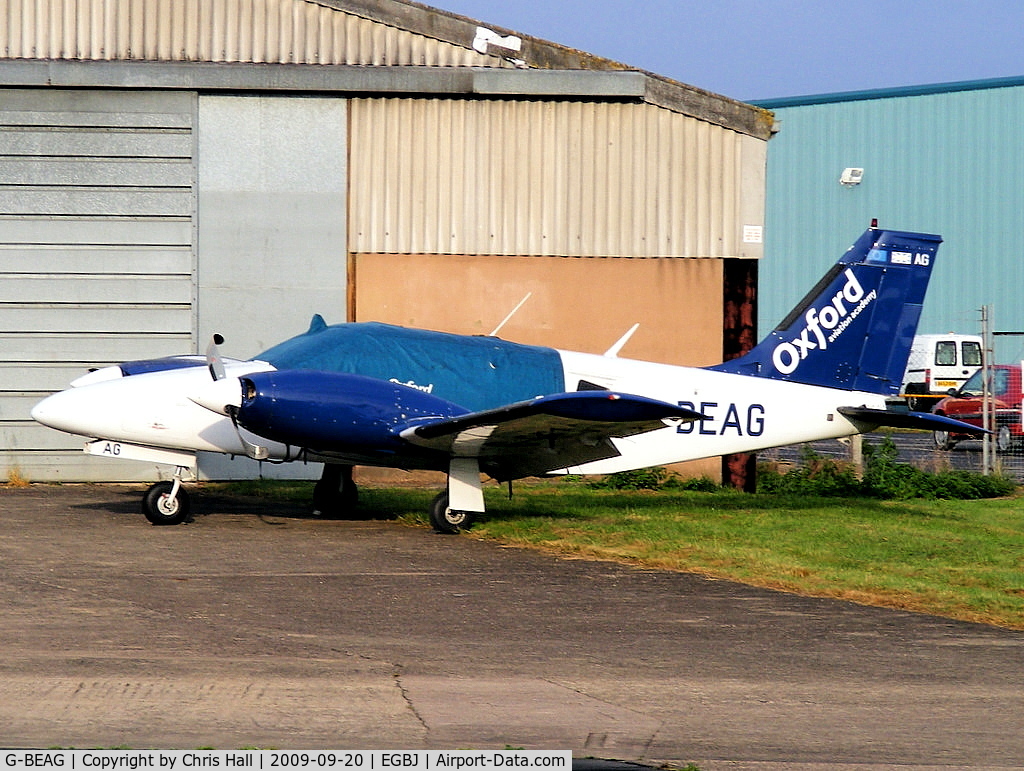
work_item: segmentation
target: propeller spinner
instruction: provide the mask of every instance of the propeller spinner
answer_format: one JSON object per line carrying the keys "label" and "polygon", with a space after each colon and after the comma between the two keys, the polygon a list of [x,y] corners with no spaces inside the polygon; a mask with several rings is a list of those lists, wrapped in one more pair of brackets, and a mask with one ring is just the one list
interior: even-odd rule
{"label": "propeller spinner", "polygon": [[229,417],[247,456],[256,460],[266,460],[269,456],[269,448],[251,443],[243,436],[238,421],[238,412],[242,403],[242,383],[238,378],[226,376],[226,369],[218,347],[225,342],[221,334],[214,334],[206,352],[207,363],[213,382],[188,397],[193,402],[216,413]]}

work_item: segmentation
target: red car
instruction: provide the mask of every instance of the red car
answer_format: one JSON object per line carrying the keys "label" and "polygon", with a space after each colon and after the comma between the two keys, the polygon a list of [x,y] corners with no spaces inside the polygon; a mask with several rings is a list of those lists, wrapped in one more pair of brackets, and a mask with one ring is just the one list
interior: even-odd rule
{"label": "red car", "polygon": [[[998,451],[1007,452],[1024,439],[1021,423],[1022,392],[1021,365],[992,365],[991,371],[990,408],[992,412],[991,428],[995,433],[995,444]],[[944,398],[935,405],[931,412],[960,420],[979,427],[983,427],[983,370],[979,370],[956,392]],[[936,448],[949,451],[958,441],[973,438],[966,434],[943,431],[933,431],[933,438]]]}

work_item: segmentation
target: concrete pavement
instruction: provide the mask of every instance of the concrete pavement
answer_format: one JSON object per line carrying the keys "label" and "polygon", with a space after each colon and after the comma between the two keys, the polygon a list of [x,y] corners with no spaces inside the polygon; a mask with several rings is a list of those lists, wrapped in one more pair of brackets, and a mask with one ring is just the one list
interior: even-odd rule
{"label": "concrete pavement", "polygon": [[344,522],[308,519],[300,506],[195,494],[196,522],[175,528],[152,528],[139,513],[140,488],[99,485],[0,487],[2,585],[0,600],[0,744],[11,747],[298,748],[428,749],[483,748],[573,749],[574,756],[716,769],[1024,768],[1024,634],[925,616],[776,593],[688,575],[552,557],[382,521]]}

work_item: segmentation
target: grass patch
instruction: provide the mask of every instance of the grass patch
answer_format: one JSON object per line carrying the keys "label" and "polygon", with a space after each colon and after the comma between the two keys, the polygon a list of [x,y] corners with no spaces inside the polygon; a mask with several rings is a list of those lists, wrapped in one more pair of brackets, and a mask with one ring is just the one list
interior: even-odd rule
{"label": "grass patch", "polygon": [[808,595],[836,598],[1024,629],[1024,511],[1018,498],[975,501],[945,500],[888,501],[858,498],[828,498],[799,495],[747,494],[725,490],[713,493],[665,490],[655,492],[603,491],[550,486],[525,488],[512,503],[497,496],[488,501],[488,516],[473,529],[474,536],[566,554],[690,572]]}
{"label": "grass patch", "polygon": [[[670,487],[657,490],[594,489],[581,480],[518,484],[512,501],[501,487],[484,490],[488,511],[468,536],[564,555],[695,573],[812,596],[830,597],[1024,630],[1024,507],[1019,497],[978,500],[884,500],[861,497],[825,497],[794,493],[747,494],[725,489],[707,492]],[[379,515],[420,526],[428,526],[426,511],[435,490],[362,488],[360,506],[368,516]],[[260,483],[255,492],[234,483],[221,489],[267,496],[309,500],[312,483]]]}

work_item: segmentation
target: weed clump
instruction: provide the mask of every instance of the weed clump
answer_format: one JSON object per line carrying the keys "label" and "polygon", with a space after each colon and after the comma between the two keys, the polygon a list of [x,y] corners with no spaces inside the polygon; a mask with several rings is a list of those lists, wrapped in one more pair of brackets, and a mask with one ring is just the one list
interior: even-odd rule
{"label": "weed clump", "polygon": [[15,467],[9,470],[6,485],[7,485],[13,488],[25,488],[30,486],[30,482],[22,473],[19,468]]}
{"label": "weed clump", "polygon": [[723,490],[722,486],[708,477],[684,478],[662,466],[614,473],[588,482],[588,486],[592,489],[624,491],[651,490],[681,490],[703,492],[713,492]]}

